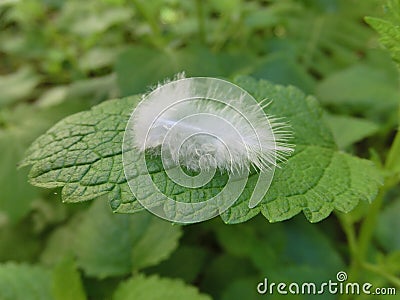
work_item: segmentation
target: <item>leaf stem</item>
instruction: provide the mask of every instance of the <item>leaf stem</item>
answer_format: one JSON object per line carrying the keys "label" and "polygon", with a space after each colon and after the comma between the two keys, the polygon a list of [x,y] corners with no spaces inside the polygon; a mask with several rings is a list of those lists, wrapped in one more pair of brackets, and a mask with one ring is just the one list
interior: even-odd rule
{"label": "leaf stem", "polygon": [[384,185],[380,190],[376,198],[372,203],[366,217],[365,218],[361,225],[360,230],[358,241],[358,261],[363,262],[366,258],[367,254],[369,245],[372,238],[373,233],[375,226],[383,201],[384,196],[387,190]]}
{"label": "leaf stem", "polygon": [[314,53],[316,48],[325,22],[325,18],[322,16],[315,18],[313,29],[310,36],[309,40],[305,48],[304,54],[303,57],[303,62],[304,66],[309,67],[315,53]]}
{"label": "leaf stem", "polygon": [[365,262],[362,265],[362,267],[369,271],[373,272],[383,277],[389,282],[395,286],[396,288],[400,288],[400,279],[398,278],[394,275],[388,272],[380,267],[376,265]]}
{"label": "leaf stem", "polygon": [[340,213],[336,213],[337,217],[346,236],[349,247],[350,253],[352,260],[356,257],[357,250],[357,246],[356,235],[354,227],[348,215]]}
{"label": "leaf stem", "polygon": [[[382,205],[384,196],[387,190],[386,186],[383,186],[379,191],[378,195],[372,203],[368,212],[361,225],[357,240],[353,225],[347,215],[339,215],[338,213],[340,223],[347,239],[349,248],[350,249],[351,259],[350,267],[348,273],[349,278],[354,282],[358,280],[360,271],[360,269],[366,265],[371,265],[366,262],[366,258],[368,250],[373,234],[378,215]],[[349,299],[350,295],[343,295],[339,298],[342,300]],[[385,271],[381,270],[379,271],[383,272]]]}
{"label": "leaf stem", "polygon": [[204,11],[203,0],[196,0],[197,17],[198,25],[198,32],[201,43],[203,43],[204,44],[206,42],[205,33]]}
{"label": "leaf stem", "polygon": [[[356,236],[353,225],[347,215],[338,215],[341,226],[346,236],[351,255],[351,261],[348,273],[352,281],[356,281],[358,280],[361,269],[364,269],[378,274],[397,287],[400,287],[400,279],[393,275],[387,272],[379,266],[372,264],[367,261],[368,252],[371,242],[379,213],[381,209],[386,192],[391,188],[393,179],[388,176],[385,180],[385,184],[381,187],[377,196],[370,206],[369,210],[361,224],[358,236],[357,238]],[[342,295],[341,300],[349,299],[349,295]]]}
{"label": "leaf stem", "polygon": [[151,12],[147,9],[145,5],[142,4],[140,0],[133,0],[133,3],[137,11],[142,15],[149,25],[153,34],[153,38],[151,40],[156,47],[158,48],[162,48],[164,44],[164,42],[159,25],[154,17]]}

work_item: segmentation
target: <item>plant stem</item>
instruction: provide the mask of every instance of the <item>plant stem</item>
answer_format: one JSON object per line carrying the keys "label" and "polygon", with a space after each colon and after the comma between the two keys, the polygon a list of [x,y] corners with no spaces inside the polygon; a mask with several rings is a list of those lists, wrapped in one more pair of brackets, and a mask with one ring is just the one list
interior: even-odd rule
{"label": "plant stem", "polygon": [[204,11],[203,1],[204,0],[196,0],[197,15],[198,27],[198,31],[200,40],[203,44],[206,42],[205,33]]}
{"label": "plant stem", "polygon": [[[380,190],[377,196],[371,205],[369,210],[361,225],[360,232],[357,240],[354,228],[349,219],[346,215],[338,215],[340,223],[347,239],[351,255],[351,261],[348,273],[348,277],[354,282],[358,281],[360,269],[367,264],[365,261],[375,226],[378,215],[383,202],[383,197],[387,190],[384,185]],[[341,295],[340,300],[350,299],[350,295]]]}
{"label": "plant stem", "polygon": [[325,18],[321,16],[321,17],[316,18],[313,25],[313,29],[311,32],[311,34],[302,58],[304,66],[309,67],[310,65],[318,45],[318,41],[320,38],[323,27],[325,22]]}
{"label": "plant stem", "polygon": [[383,277],[389,282],[395,286],[395,287],[400,288],[400,279],[395,276],[394,275],[387,272],[383,269],[376,265],[365,262],[362,265],[362,267],[369,271],[373,272]]}
{"label": "plant stem", "polygon": [[379,212],[383,202],[384,195],[386,192],[385,186],[380,189],[380,190],[376,198],[373,202],[364,221],[361,226],[360,231],[358,245],[358,258],[360,261],[364,261],[366,257],[368,249],[369,244],[371,240],[377,219]]}
{"label": "plant stem", "polygon": [[400,127],[396,134],[391,147],[388,154],[385,164],[385,169],[389,170],[393,170],[393,168],[397,169],[400,168],[398,165],[399,165],[399,159],[398,157],[400,149]]}
{"label": "plant stem", "polygon": [[153,34],[152,42],[156,47],[161,48],[163,47],[164,43],[159,25],[158,25],[157,21],[152,14],[147,8],[146,5],[143,5],[140,0],[134,0],[133,2],[137,10],[145,19],[149,25]]}
{"label": "plant stem", "polygon": [[348,242],[350,253],[352,260],[356,257],[357,249],[357,244],[355,231],[352,223],[348,215],[340,213],[336,213],[337,217],[346,236]]}

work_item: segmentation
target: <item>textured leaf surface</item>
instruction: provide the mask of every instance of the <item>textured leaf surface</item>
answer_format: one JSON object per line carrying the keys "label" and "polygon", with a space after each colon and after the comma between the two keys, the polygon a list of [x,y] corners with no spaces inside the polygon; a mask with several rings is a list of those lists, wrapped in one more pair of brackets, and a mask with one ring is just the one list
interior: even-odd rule
{"label": "textured leaf surface", "polygon": [[[303,211],[310,222],[316,222],[325,218],[335,209],[346,213],[356,206],[359,200],[371,201],[375,197],[381,176],[372,163],[338,151],[331,132],[322,119],[322,111],[314,98],[308,97],[294,87],[286,87],[274,85],[266,81],[258,81],[245,77],[238,79],[237,83],[260,100],[267,97],[274,100],[267,112],[278,117],[283,117],[290,123],[295,137],[292,143],[296,145],[296,151],[276,172],[271,187],[261,204],[252,210],[248,206],[248,200],[257,180],[257,173],[251,174],[244,191],[234,206],[224,213],[222,217],[226,223],[236,223],[245,221],[261,212],[269,221],[279,221],[287,219]],[[118,212],[134,212],[141,208],[128,188],[122,167],[121,150],[123,134],[130,113],[137,102],[139,97],[129,97],[124,99],[108,101],[88,111],[71,116],[59,123],[35,142],[29,150],[24,164],[33,164],[30,174],[30,180],[35,185],[46,187],[63,186],[62,195],[64,201],[74,202],[92,199],[105,194],[109,195],[113,209]],[[202,201],[218,193],[223,187],[226,181],[226,176],[217,174],[211,182],[199,189],[190,189],[179,186],[170,180],[163,169],[159,157],[151,157],[147,164],[154,180],[160,190],[179,201]]]}
{"label": "textured leaf surface", "polygon": [[388,12],[387,19],[382,19],[370,17],[366,17],[367,23],[371,25],[380,35],[380,40],[383,45],[390,51],[393,58],[399,65],[400,63],[400,6],[400,0],[389,0],[386,11]]}
{"label": "textured leaf surface", "polygon": [[0,265],[0,299],[5,300],[52,300],[51,289],[51,273],[48,271],[40,267],[25,265],[20,265],[12,263],[8,263]]}
{"label": "textured leaf surface", "polygon": [[[368,24],[370,24],[380,35],[380,41],[390,52],[394,61],[400,66],[400,0],[389,0],[387,6],[385,19],[382,19],[370,17],[365,18]],[[400,146],[400,139],[399,128],[388,154],[386,166],[387,169],[396,173],[400,173],[400,160],[399,156]],[[400,126],[400,108],[397,115],[398,121],[398,125]],[[397,78],[397,75],[392,77]],[[398,103],[398,96],[397,99],[397,104]]]}
{"label": "textured leaf surface", "polygon": [[138,299],[147,300],[162,300],[166,299],[183,300],[212,300],[209,296],[199,293],[197,289],[194,287],[186,285],[180,280],[176,280],[156,277],[158,276],[145,277],[142,275],[137,275],[120,285],[114,295],[112,300],[134,300]]}

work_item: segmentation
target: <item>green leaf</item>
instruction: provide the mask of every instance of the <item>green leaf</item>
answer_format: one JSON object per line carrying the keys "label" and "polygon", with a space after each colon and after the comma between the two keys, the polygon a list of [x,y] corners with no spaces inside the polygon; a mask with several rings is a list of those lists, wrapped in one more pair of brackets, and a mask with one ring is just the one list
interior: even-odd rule
{"label": "green leaf", "polygon": [[196,288],[191,286],[185,285],[182,281],[175,279],[160,278],[156,276],[146,277],[140,274],[120,284],[113,297],[113,300],[134,300],[138,299],[147,300],[162,300],[166,299],[183,300],[211,300],[211,298],[204,294],[200,294]]}
{"label": "green leaf", "polygon": [[[306,281],[317,282],[322,281],[344,267],[342,259],[332,243],[322,231],[317,227],[310,224],[303,219],[298,217],[290,222],[284,222],[277,224],[270,224],[256,218],[245,224],[229,226],[221,226],[217,228],[217,237],[220,244],[225,251],[238,257],[250,259],[255,267],[259,270],[261,274],[268,274],[268,278],[274,281],[293,281],[297,282]],[[239,244],[234,242],[238,240],[243,241]],[[286,268],[281,268],[283,262]]]}
{"label": "green leaf", "polygon": [[[223,297],[218,295],[217,299],[241,299],[240,286],[247,291],[251,285],[256,292],[254,287],[265,278],[270,282],[313,282],[318,284],[333,278],[331,274],[336,274],[338,270],[343,270],[345,266],[333,240],[338,237],[326,231],[329,220],[318,226],[309,223],[303,218],[297,217],[289,222],[283,222],[276,224],[271,224],[260,218],[255,218],[244,224],[228,226],[220,226],[216,228],[217,239],[224,252],[238,258],[251,260],[253,266],[258,270],[244,277],[227,275],[230,283],[219,288],[223,291]],[[249,293],[244,299],[261,299]],[[315,299],[309,295],[302,296],[296,299]],[[334,295],[325,295],[324,299],[336,299]],[[229,275],[233,272],[222,264],[221,270],[228,269]],[[285,299],[270,294],[271,299]],[[244,264],[236,262],[239,267]],[[253,282],[250,286],[249,278]]]}
{"label": "green leaf", "polygon": [[99,69],[105,67],[112,65],[118,55],[121,51],[121,49],[113,47],[108,48],[104,47],[96,47],[87,52],[84,56],[79,59],[79,64],[82,70],[87,71]]}
{"label": "green leaf", "polygon": [[9,224],[0,224],[0,261],[31,261],[35,259],[41,251],[42,245],[41,240],[35,231],[30,224],[23,223],[15,224]]}
{"label": "green leaf", "polygon": [[400,237],[398,233],[400,229],[400,220],[399,216],[400,204],[400,199],[398,198],[386,206],[380,213],[378,219],[377,226],[375,232],[375,236],[378,241],[383,248],[388,251],[393,251],[400,250]]}
{"label": "green leaf", "polygon": [[3,212],[11,222],[15,222],[21,219],[30,210],[32,201],[40,196],[37,189],[26,182],[27,170],[17,170],[17,164],[23,155],[25,143],[18,136],[12,135],[13,131],[7,132],[0,132],[0,148],[2,152],[0,156],[0,163],[1,167],[0,174],[1,193],[0,194],[0,212]]}
{"label": "green leaf", "polygon": [[[255,287],[259,281],[261,282],[262,277],[249,277],[251,278],[239,279],[235,280],[231,282],[228,287],[224,290],[222,295],[220,299],[223,300],[239,300],[243,299],[250,300],[257,300],[262,298]],[[268,299],[275,299],[274,296],[276,295],[268,295]],[[297,300],[291,294],[291,299]]]}
{"label": "green leaf", "polygon": [[365,115],[372,119],[376,119],[377,116],[386,121],[388,113],[393,113],[398,104],[399,93],[397,79],[397,72],[395,67],[378,68],[367,64],[356,64],[351,67],[341,71],[332,74],[320,82],[316,89],[316,95],[325,105],[329,105],[341,110],[350,109],[356,113]]}
{"label": "green leaf", "polygon": [[400,0],[389,0],[387,7],[387,15],[385,19],[370,17],[365,18],[366,22],[377,31],[380,35],[380,41],[390,52],[394,60],[400,65],[400,13],[399,15],[400,7]]}
{"label": "green leaf", "polygon": [[[195,45],[176,50],[174,49],[167,49],[161,50],[140,46],[128,49],[118,57],[115,68],[116,69],[118,85],[121,91],[122,95],[129,95],[139,93],[147,92],[150,86],[154,86],[157,82],[161,82],[168,78],[172,78],[176,73],[185,72],[187,76],[226,76],[236,72],[238,69],[247,68],[252,62],[250,57],[242,53],[235,55],[214,53],[200,45]],[[138,70],[142,72],[132,72],[133,69]]]}
{"label": "green leaf", "polygon": [[99,199],[92,204],[88,210],[74,216],[67,225],[58,228],[50,237],[40,259],[46,265],[59,264],[62,257],[74,255],[77,259],[78,266],[82,268],[87,275],[102,278],[113,276],[124,275],[136,270],[155,265],[168,258],[178,245],[178,240],[181,235],[181,228],[166,222],[146,212],[138,213],[133,216],[117,214],[113,214],[104,199]]}
{"label": "green leaf", "polygon": [[68,300],[72,299],[77,300],[85,300],[86,298],[79,272],[77,270],[73,260],[70,258],[65,259],[54,268],[53,273],[52,289],[53,295],[55,300]]}
{"label": "green leaf", "polygon": [[25,100],[27,97],[31,96],[34,89],[39,82],[39,76],[35,74],[33,70],[29,67],[25,67],[20,69],[16,72],[12,74],[8,75],[0,76],[0,88],[1,92],[0,97],[0,108],[7,105],[14,103],[21,100]]}
{"label": "green leaf", "polygon": [[181,245],[170,257],[170,258],[156,266],[148,268],[145,272],[149,274],[158,274],[161,276],[177,278],[181,278],[186,282],[191,283],[195,281],[199,274],[203,269],[206,263],[208,256],[206,250],[200,247],[196,246],[189,246]]}
{"label": "green leaf", "polygon": [[[259,100],[266,98],[273,99],[273,103],[268,106],[267,113],[284,118],[290,123],[295,137],[292,142],[296,145],[296,151],[276,172],[271,187],[261,204],[252,210],[248,206],[248,200],[257,180],[258,176],[254,171],[250,176],[245,189],[235,205],[223,213],[222,217],[226,223],[236,223],[245,221],[261,212],[269,220],[274,222],[290,218],[302,211],[311,222],[316,222],[325,218],[335,209],[344,212],[352,210],[360,200],[372,201],[381,180],[381,175],[371,162],[338,151],[331,133],[322,118],[322,111],[314,98],[308,97],[294,87],[286,87],[274,85],[266,81],[258,81],[246,77],[238,78],[237,83],[252,94]],[[62,199],[67,202],[75,202],[93,199],[108,193],[113,209],[118,212],[134,212],[142,209],[130,191],[123,172],[121,151],[123,135],[128,118],[139,97],[128,97],[122,99],[109,101],[95,107],[90,111],[82,112],[64,119],[36,141],[28,150],[24,165],[33,164],[29,176],[32,184],[43,187],[62,187]],[[154,181],[162,192],[173,197],[178,201],[201,201],[212,196],[224,187],[226,180],[226,174],[217,174],[204,188],[190,189],[179,186],[169,179],[163,168],[159,157],[153,156],[148,161]]]}
{"label": "green leaf", "polygon": [[0,265],[0,299],[5,300],[53,300],[51,293],[51,273],[49,271],[37,266],[31,266],[23,264],[8,263]]}
{"label": "green leaf", "polygon": [[178,240],[181,234],[181,229],[178,225],[173,225],[146,212],[135,214],[134,216],[113,214],[110,208],[104,199],[100,199],[95,201],[83,219],[77,231],[74,241],[74,251],[77,256],[78,263],[88,275],[103,278],[109,276],[123,275],[145,267],[154,265],[167,258],[178,245]]}
{"label": "green leaf", "polygon": [[315,83],[311,76],[299,65],[291,55],[287,54],[277,53],[279,54],[269,55],[266,59],[262,59],[260,63],[250,75],[256,78],[265,79],[278,84],[287,85],[293,85],[301,88],[304,92],[309,93],[313,92]]}
{"label": "green leaf", "polygon": [[[263,275],[258,272],[249,259],[235,257],[224,252],[223,254],[214,257],[207,265],[202,276],[201,285],[201,289],[212,296],[215,299],[221,299],[222,292],[235,280],[248,278],[259,277],[252,283],[256,284],[257,282]],[[237,239],[234,245],[244,244],[242,243],[237,243]]]}
{"label": "green leaf", "polygon": [[74,215],[67,224],[57,227],[51,234],[47,240],[46,245],[41,254],[40,259],[41,263],[48,266],[53,266],[62,263],[62,261],[65,257],[69,257],[74,255],[74,245],[76,237],[76,233],[78,230],[85,214],[85,212],[81,212]]}
{"label": "green leaf", "polygon": [[340,149],[344,149],[349,146],[361,140],[374,134],[378,131],[379,127],[377,124],[366,119],[351,117],[352,116],[338,115],[327,114],[323,117],[332,131],[334,137],[337,144]]}
{"label": "green leaf", "polygon": [[96,11],[96,14],[93,14],[89,9],[88,14],[78,16],[70,26],[69,30],[78,36],[89,36],[101,33],[113,25],[123,23],[127,21],[131,18],[132,14],[131,10],[120,7],[121,8],[113,8],[107,7],[109,8],[102,11]]}
{"label": "green leaf", "polygon": [[363,1],[351,0],[343,2],[330,0],[323,4],[319,1],[309,0],[291,1],[289,6],[296,7],[296,3],[300,7],[289,17],[285,14],[285,18],[282,25],[284,28],[282,35],[274,39],[269,39],[268,44],[284,41],[287,44],[285,48],[293,48],[296,50],[295,55],[296,59],[307,71],[320,76],[325,77],[334,71],[342,69],[351,65],[358,60],[360,52],[364,53],[365,49],[369,48],[372,32],[365,26],[360,21],[365,15],[377,7],[376,1]]}

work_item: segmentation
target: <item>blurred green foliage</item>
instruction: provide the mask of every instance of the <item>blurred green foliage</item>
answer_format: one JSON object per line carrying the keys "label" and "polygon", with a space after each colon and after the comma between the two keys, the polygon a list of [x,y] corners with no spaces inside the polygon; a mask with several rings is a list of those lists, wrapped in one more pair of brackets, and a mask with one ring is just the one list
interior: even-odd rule
{"label": "blurred green foliage", "polygon": [[[364,21],[364,16],[373,16],[366,21],[379,31],[383,45],[392,51],[392,56],[398,61],[398,42],[399,0],[390,0],[388,6],[377,0],[128,0],[2,0],[0,7],[0,299],[156,299],[163,295],[169,299],[286,299],[312,299],[310,295],[257,295],[256,285],[266,277],[272,281],[296,282],[334,280],[338,271],[348,271],[349,281],[370,282],[376,287],[400,287],[400,243],[398,239],[400,204],[400,139],[398,134],[400,93],[397,69],[388,52],[380,46],[378,36]],[[238,75],[247,75],[285,85],[295,85],[306,93],[315,95],[326,110],[326,122],[341,150],[374,161],[385,173],[385,183],[372,205],[361,204],[349,214],[336,214],[317,224],[309,224],[302,215],[281,223],[271,224],[260,216],[239,225],[225,225],[218,219],[182,228],[165,223],[146,213],[131,215],[111,215],[101,197],[92,203],[61,204],[58,188],[50,191],[36,189],[27,183],[27,170],[15,169],[30,143],[60,119],[111,98],[146,92],[152,86],[182,70],[189,76],[216,76],[231,79]],[[324,295],[324,299],[383,299],[379,296]]]}

